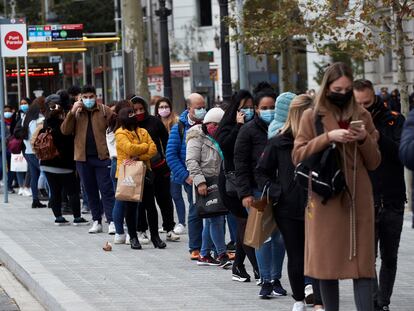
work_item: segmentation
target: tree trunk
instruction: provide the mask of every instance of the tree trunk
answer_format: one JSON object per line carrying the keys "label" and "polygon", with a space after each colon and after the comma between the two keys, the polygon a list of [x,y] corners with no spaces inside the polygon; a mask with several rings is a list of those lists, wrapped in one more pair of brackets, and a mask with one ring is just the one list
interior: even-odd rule
{"label": "tree trunk", "polygon": [[147,69],[145,55],[145,47],[144,28],[142,12],[141,2],[136,0],[123,0],[122,3],[124,26],[125,45],[124,49],[126,53],[133,53],[134,64],[135,92],[136,94],[145,98],[149,103],[150,96],[148,88]]}
{"label": "tree trunk", "polygon": [[295,69],[295,65],[293,53],[294,53],[293,47],[293,43],[291,38],[286,39],[286,44],[281,53],[282,67],[282,82],[283,88],[281,88],[281,92],[287,92],[285,91],[295,92],[296,88],[293,82],[293,78]]}

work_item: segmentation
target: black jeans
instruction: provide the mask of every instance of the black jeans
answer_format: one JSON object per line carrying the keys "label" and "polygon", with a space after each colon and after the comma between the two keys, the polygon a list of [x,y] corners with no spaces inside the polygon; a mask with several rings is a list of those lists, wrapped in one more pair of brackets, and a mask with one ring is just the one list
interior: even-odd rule
{"label": "black jeans", "polygon": [[[173,230],[175,226],[174,217],[174,208],[170,190],[170,177],[159,174],[154,173],[154,181],[153,186],[155,198],[161,212],[163,222],[162,226],[164,230],[168,232]],[[138,231],[146,231],[148,228],[147,219],[145,215],[145,210],[141,209],[139,216]]]}
{"label": "black jeans", "polygon": [[143,223],[147,224],[147,220],[148,221],[151,237],[159,236],[158,231],[158,214],[157,209],[155,204],[154,193],[154,189],[152,184],[146,182],[144,186],[143,199],[138,208],[138,214],[137,231],[146,231],[148,225],[145,227],[142,226]]}
{"label": "black jeans", "polygon": [[293,298],[297,301],[301,301],[305,299],[304,288],[304,258],[305,236],[305,225],[303,220],[299,220],[282,217],[276,217],[276,221],[283,238],[288,258],[288,262],[287,266],[289,279],[293,294]]}
{"label": "black jeans", "polygon": [[404,201],[383,201],[378,204],[375,204],[376,218],[375,232],[376,238],[376,253],[378,253],[378,246],[381,259],[381,265],[379,273],[379,281],[375,280],[374,287],[374,301],[380,307],[389,305],[394,286],[397,268],[397,262],[399,245],[403,223],[404,207]]}
{"label": "black jeans", "polygon": [[128,232],[130,239],[137,238],[137,229],[136,231],[137,223],[137,214],[139,203],[135,202],[130,202],[124,201],[122,202],[124,209],[125,217],[126,225],[127,223]]}
{"label": "black jeans", "polygon": [[251,247],[244,244],[244,236],[247,222],[247,218],[241,218],[236,216],[237,224],[237,230],[236,251],[234,263],[234,267],[238,267],[243,265],[247,254],[247,256],[254,270],[258,272],[259,270],[255,253],[255,249]]}
{"label": "black jeans", "polygon": [[80,199],[78,185],[75,174],[74,172],[65,174],[60,174],[45,172],[46,177],[50,188],[50,198],[49,203],[56,218],[62,216],[61,206],[62,200],[62,190],[65,189],[67,196],[75,218],[80,217]]}

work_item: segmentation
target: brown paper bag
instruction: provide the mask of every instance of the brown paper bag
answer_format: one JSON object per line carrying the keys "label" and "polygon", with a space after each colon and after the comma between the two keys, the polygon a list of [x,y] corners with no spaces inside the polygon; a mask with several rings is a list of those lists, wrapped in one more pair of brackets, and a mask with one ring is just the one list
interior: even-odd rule
{"label": "brown paper bag", "polygon": [[[263,198],[256,203],[258,203],[261,201],[266,200],[266,205],[262,211],[256,208],[250,208],[244,236],[244,244],[252,247],[258,249],[271,235],[277,228],[277,226],[273,216],[272,205],[271,201],[268,201],[267,198]],[[257,205],[263,205],[262,203]]]}
{"label": "brown paper bag", "polygon": [[146,167],[143,161],[126,161],[120,165],[118,172],[118,178],[116,191],[115,198],[120,201],[141,202],[143,197],[144,183],[146,171]]}

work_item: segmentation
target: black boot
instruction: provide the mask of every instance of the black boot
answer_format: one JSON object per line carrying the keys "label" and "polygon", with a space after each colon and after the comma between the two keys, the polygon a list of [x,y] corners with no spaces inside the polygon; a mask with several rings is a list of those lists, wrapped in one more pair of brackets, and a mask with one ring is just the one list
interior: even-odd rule
{"label": "black boot", "polygon": [[38,200],[34,200],[32,203],[32,208],[45,208],[46,206],[47,205],[43,204]]}
{"label": "black boot", "polygon": [[131,239],[130,240],[131,249],[142,249],[142,247],[137,237],[135,237]]}
{"label": "black boot", "polygon": [[161,240],[159,236],[160,235],[154,235],[156,236],[151,235],[151,240],[154,246],[154,248],[158,248],[162,249],[166,247],[166,243]]}

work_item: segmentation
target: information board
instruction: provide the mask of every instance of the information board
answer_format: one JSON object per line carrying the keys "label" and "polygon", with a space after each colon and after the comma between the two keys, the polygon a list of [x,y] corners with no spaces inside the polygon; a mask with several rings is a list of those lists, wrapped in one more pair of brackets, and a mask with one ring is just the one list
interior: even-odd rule
{"label": "information board", "polygon": [[83,40],[83,24],[66,24],[62,25],[28,25],[28,33],[29,41],[34,42],[45,42],[60,41],[64,41]]}

